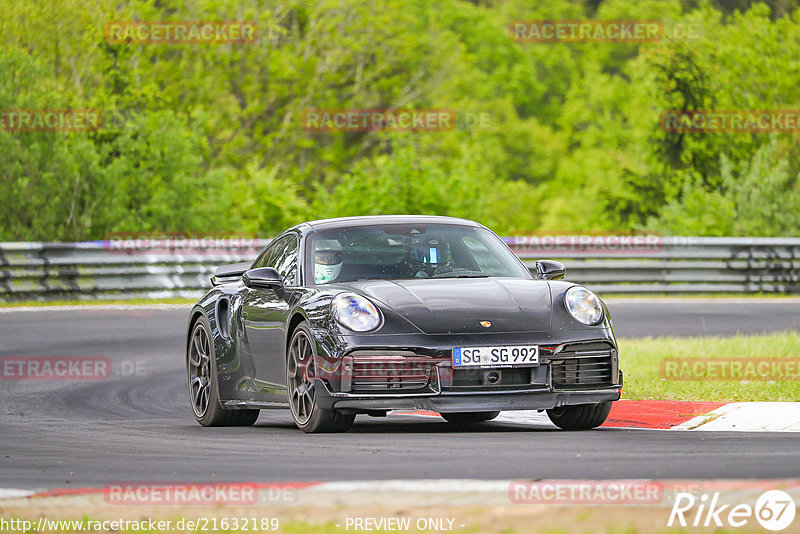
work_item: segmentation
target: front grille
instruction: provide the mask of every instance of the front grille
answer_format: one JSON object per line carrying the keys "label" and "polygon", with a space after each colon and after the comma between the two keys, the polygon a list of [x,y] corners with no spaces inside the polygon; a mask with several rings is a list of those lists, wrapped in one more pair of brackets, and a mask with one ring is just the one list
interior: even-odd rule
{"label": "front grille", "polygon": [[566,347],[563,351],[550,356],[552,383],[553,389],[560,389],[577,390],[611,386],[615,383],[616,361],[616,350],[607,344],[594,343],[590,344],[577,344]]}
{"label": "front grille", "polygon": [[554,388],[562,389],[591,388],[601,386],[612,386],[612,366],[610,357],[588,358],[552,361],[552,381]]}
{"label": "front grille", "polygon": [[349,390],[361,392],[386,392],[422,390],[430,389],[430,384],[435,381],[436,373],[435,369],[436,361],[429,358],[412,356],[374,355],[356,355],[352,356],[351,372],[349,377]]}
{"label": "front grille", "polygon": [[[472,386],[493,387],[497,388],[505,386],[510,386],[527,385],[531,384],[532,368],[528,367],[524,368],[503,368],[491,369],[487,368],[457,369],[453,372],[453,376],[452,387],[468,387]],[[486,375],[491,372],[495,372],[499,374],[499,381],[493,384],[487,381]]]}

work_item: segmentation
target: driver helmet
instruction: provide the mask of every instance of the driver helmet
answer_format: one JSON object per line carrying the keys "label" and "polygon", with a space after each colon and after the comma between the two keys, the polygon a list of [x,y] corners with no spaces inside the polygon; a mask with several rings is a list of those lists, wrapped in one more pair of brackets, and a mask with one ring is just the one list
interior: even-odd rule
{"label": "driver helmet", "polygon": [[336,280],[341,273],[342,265],[342,247],[339,241],[335,239],[322,239],[315,242],[314,247],[314,275],[316,284],[325,284]]}
{"label": "driver helmet", "polygon": [[443,266],[450,264],[451,256],[449,243],[439,238],[427,237],[418,237],[413,240],[409,249],[409,258],[414,268],[430,273]]}

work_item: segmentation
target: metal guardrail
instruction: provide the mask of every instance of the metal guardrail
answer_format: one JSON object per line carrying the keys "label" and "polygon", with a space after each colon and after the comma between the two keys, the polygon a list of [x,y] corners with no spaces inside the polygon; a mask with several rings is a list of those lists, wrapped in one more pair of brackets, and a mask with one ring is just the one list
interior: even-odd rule
{"label": "metal guardrail", "polygon": [[560,259],[567,267],[567,279],[581,283],[601,293],[767,293],[790,294],[800,293],[800,238],[738,238],[633,236],[576,236],[504,238],[521,259],[532,268],[537,258]]}
{"label": "metal guardrail", "polygon": [[197,298],[207,289],[211,287],[210,278],[217,266],[252,259],[270,240],[243,239],[237,240],[222,239],[201,243],[171,241],[164,249],[153,248],[151,241],[145,240],[145,246],[129,248],[112,241],[69,243],[0,243],[0,300],[5,302],[26,300],[164,298],[178,297]]}
{"label": "metal guardrail", "polygon": [[[567,267],[567,279],[581,283],[601,293],[751,293],[755,292],[800,293],[800,238],[720,238],[633,236],[533,236],[504,238],[529,268],[534,269],[536,259],[545,258],[562,261]],[[251,260],[269,240],[218,240],[207,247],[172,247],[162,250],[118,247],[108,241],[76,243],[0,243],[0,301],[79,299],[197,297],[211,285],[209,279],[217,265]]]}

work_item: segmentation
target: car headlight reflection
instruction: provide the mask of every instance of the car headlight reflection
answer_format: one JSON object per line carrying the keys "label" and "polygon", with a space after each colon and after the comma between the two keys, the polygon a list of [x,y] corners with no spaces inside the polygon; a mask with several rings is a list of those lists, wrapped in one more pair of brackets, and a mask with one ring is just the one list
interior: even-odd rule
{"label": "car headlight reflection", "polygon": [[566,292],[565,301],[567,309],[572,316],[578,321],[586,325],[593,325],[599,323],[603,316],[603,307],[601,301],[594,293],[583,287],[577,286],[571,288]]}
{"label": "car headlight reflection", "polygon": [[334,314],[338,322],[346,328],[353,331],[360,332],[365,332],[373,330],[379,327],[381,323],[381,317],[380,313],[376,307],[371,301],[364,297],[353,293],[345,293],[336,296],[332,302]]}

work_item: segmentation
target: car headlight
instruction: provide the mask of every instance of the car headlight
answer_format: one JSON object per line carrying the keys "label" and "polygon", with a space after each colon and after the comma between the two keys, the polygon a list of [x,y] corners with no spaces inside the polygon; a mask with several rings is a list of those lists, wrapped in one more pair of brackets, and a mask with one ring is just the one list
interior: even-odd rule
{"label": "car headlight", "polygon": [[336,296],[332,302],[333,312],[336,319],[339,323],[350,330],[358,332],[365,332],[373,330],[380,326],[381,320],[381,315],[377,308],[371,301],[364,297],[353,293],[344,293]]}
{"label": "car headlight", "polygon": [[574,286],[567,291],[565,297],[566,308],[573,317],[578,321],[586,325],[593,325],[599,323],[603,316],[603,307],[599,298],[593,293],[584,287]]}

